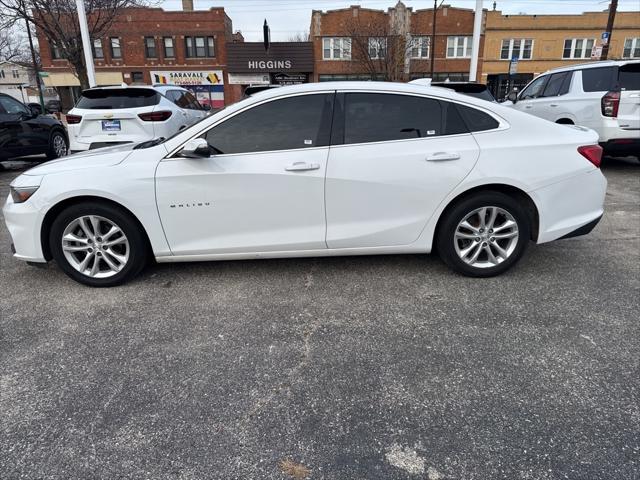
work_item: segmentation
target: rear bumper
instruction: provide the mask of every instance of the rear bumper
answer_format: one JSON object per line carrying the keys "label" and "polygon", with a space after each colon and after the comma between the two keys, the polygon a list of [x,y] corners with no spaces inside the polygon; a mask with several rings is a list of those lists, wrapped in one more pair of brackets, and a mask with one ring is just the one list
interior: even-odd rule
{"label": "rear bumper", "polygon": [[597,218],[586,224],[567,234],[561,237],[560,239],[564,239],[576,237],[588,234],[595,228],[600,221],[602,217],[602,215]]}
{"label": "rear bumper", "polygon": [[606,154],[621,155],[633,155],[640,156],[640,137],[636,138],[619,138],[600,143],[603,149]]}
{"label": "rear bumper", "polygon": [[604,203],[607,181],[598,168],[548,186],[529,192],[537,205],[539,216],[539,231],[537,243],[544,243],[569,236],[581,235],[587,233],[595,226],[604,213]]}

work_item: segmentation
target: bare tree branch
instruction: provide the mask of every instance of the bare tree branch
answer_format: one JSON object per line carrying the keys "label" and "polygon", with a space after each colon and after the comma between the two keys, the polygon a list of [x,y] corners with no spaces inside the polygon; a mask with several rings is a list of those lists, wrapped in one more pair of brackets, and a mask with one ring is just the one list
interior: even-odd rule
{"label": "bare tree branch", "polygon": [[[58,49],[62,58],[68,60],[71,65],[83,88],[89,88],[87,77],[75,0],[0,0],[0,13],[10,19],[20,19],[36,26],[48,39],[51,45]],[[118,15],[126,8],[144,6],[149,5],[154,0],[85,0],[85,6],[90,39],[98,39],[104,37],[109,31]],[[4,52],[0,48],[0,56]]]}

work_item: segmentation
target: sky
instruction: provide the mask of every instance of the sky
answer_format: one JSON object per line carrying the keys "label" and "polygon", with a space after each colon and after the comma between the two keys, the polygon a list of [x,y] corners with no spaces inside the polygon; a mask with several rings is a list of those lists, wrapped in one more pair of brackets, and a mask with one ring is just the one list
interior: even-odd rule
{"label": "sky", "polygon": [[[384,10],[396,4],[398,0],[226,0],[194,0],[194,8],[202,10],[215,6],[222,6],[233,21],[233,29],[242,31],[246,41],[262,41],[262,25],[265,19],[271,27],[271,41],[285,41],[298,33],[308,33],[312,10],[327,10],[343,8],[356,4],[364,7]],[[514,14],[523,13],[532,14],[577,13],[585,11],[602,11],[608,8],[609,0],[496,0],[497,8],[505,14]],[[640,11],[640,0],[619,0],[618,11]],[[432,8],[434,0],[402,0],[406,5],[415,9]],[[475,8],[476,0],[444,0],[445,4],[466,8]],[[160,0],[160,6],[166,10],[178,10],[182,8],[181,0]],[[491,9],[494,0],[484,0],[484,8]],[[638,22],[640,26],[640,12]]]}

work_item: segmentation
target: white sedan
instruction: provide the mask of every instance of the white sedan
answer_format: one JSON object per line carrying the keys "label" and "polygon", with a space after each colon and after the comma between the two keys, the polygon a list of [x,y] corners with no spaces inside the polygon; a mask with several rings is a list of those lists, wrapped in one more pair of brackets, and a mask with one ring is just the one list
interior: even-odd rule
{"label": "white sedan", "polygon": [[266,91],[240,102],[166,139],[110,148],[53,161],[32,169],[14,179],[3,213],[13,241],[16,258],[37,264],[54,259],[63,271],[76,280],[91,286],[112,286],[136,276],[150,259],[162,262],[430,252],[435,249],[454,270],[470,276],[493,276],[513,267],[531,241],[542,243],[590,232],[602,215],[606,181],[598,168],[602,152],[595,131],[559,125],[505,107],[439,88],[395,83],[347,82],[306,84]]}

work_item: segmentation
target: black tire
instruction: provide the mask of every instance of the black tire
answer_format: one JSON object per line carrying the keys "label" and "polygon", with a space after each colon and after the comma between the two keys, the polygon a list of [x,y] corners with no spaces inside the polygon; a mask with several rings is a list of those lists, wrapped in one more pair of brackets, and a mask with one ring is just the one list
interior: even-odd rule
{"label": "black tire", "polygon": [[66,137],[62,131],[58,129],[55,129],[50,136],[48,148],[46,154],[46,158],[49,160],[59,158],[64,155],[59,154],[56,148],[56,141],[62,140],[64,142],[66,149],[65,156],[68,152],[69,144]]}
{"label": "black tire", "polygon": [[[508,195],[498,192],[487,191],[478,193],[462,199],[450,209],[446,213],[439,226],[436,237],[436,248],[443,261],[452,269],[467,276],[476,277],[489,277],[498,275],[509,269],[521,258],[529,243],[531,227],[529,217],[524,209],[518,201]],[[459,223],[472,212],[480,208],[489,206],[497,207],[507,212],[511,215],[517,224],[518,238],[512,253],[504,260],[492,267],[477,267],[469,264],[462,260],[456,251],[455,234]]]}
{"label": "black tire", "polygon": [[[127,212],[115,206],[106,203],[92,202],[87,202],[68,207],[59,214],[53,222],[49,235],[50,250],[54,259],[59,266],[67,275],[80,283],[94,287],[109,287],[119,285],[133,278],[139,274],[146,264],[149,256],[148,244],[143,231],[135,219]],[[112,276],[105,278],[95,278],[82,273],[74,268],[66,258],[62,248],[62,236],[65,229],[73,220],[88,215],[96,215],[114,223],[121,229],[129,243],[128,259],[123,268]]]}

